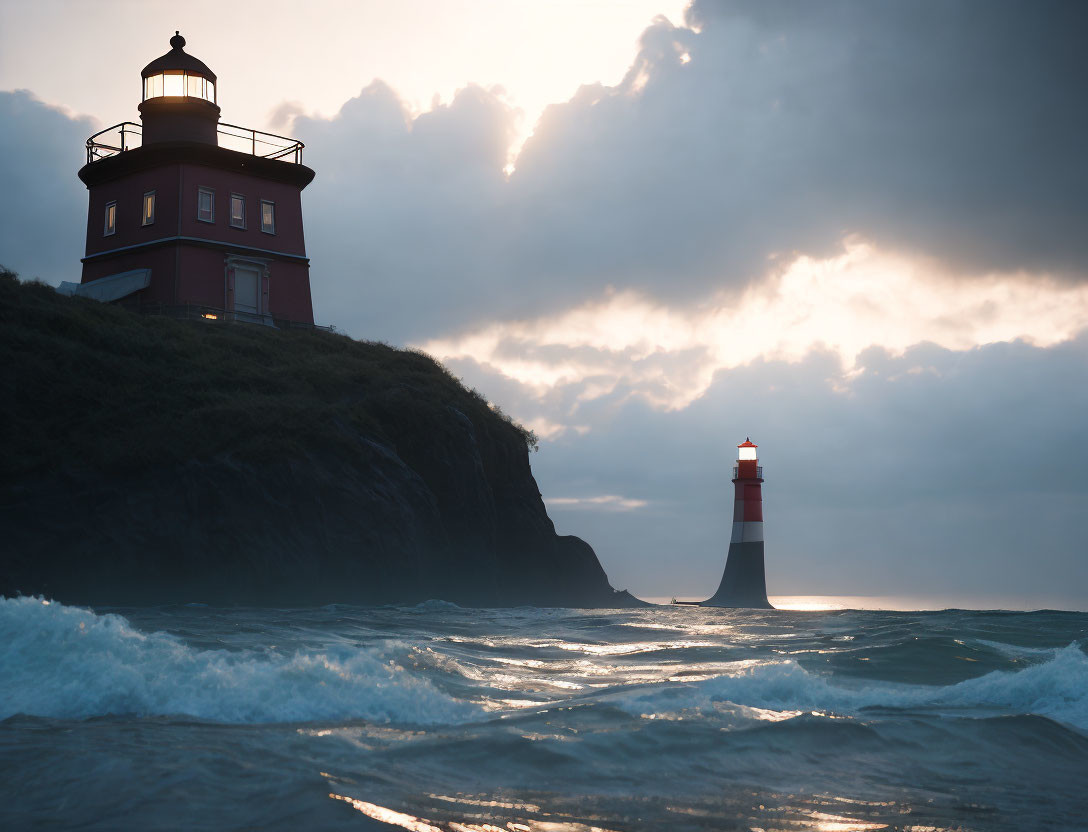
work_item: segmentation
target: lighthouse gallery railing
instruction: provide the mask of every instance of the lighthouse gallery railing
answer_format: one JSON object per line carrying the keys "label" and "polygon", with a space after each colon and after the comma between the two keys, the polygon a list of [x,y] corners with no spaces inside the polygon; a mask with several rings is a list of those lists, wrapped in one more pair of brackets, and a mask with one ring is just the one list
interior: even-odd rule
{"label": "lighthouse gallery railing", "polygon": [[[225,123],[218,123],[218,146],[263,158],[279,160],[301,165],[304,143],[294,139]],[[124,122],[105,129],[88,138],[86,145],[88,163],[114,156],[122,152],[140,147],[142,143],[141,125],[130,122]]]}
{"label": "lighthouse gallery railing", "polygon": [[[762,466],[758,466],[755,470],[756,470],[756,477],[761,479],[763,477],[762,470]],[[737,480],[739,473],[739,467],[734,465],[733,470],[733,478]]]}

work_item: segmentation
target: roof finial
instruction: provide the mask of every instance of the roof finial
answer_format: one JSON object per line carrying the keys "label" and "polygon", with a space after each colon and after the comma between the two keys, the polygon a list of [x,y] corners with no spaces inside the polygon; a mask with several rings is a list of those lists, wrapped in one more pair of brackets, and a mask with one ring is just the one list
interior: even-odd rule
{"label": "roof finial", "polygon": [[185,46],[186,42],[185,38],[180,35],[180,30],[175,30],[175,36],[171,38],[169,42],[172,48],[180,50]]}

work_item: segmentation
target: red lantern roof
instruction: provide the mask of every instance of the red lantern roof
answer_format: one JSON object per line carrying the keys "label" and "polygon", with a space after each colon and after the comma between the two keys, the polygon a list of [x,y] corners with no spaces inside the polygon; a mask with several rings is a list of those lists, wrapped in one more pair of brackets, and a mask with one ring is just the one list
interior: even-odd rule
{"label": "red lantern roof", "polygon": [[750,447],[754,448],[759,447],[750,441],[750,438],[746,438],[745,442],[736,446],[739,448],[743,448]]}

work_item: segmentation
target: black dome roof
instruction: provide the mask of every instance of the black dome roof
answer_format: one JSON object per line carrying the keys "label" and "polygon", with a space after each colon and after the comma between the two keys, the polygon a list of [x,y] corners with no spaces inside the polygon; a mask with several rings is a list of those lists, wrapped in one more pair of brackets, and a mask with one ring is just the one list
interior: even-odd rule
{"label": "black dome roof", "polygon": [[216,75],[201,61],[195,57],[184,52],[185,39],[176,31],[175,36],[170,39],[171,51],[151,62],[143,69],[141,75],[145,78],[172,70],[201,75],[212,82],[216,82]]}

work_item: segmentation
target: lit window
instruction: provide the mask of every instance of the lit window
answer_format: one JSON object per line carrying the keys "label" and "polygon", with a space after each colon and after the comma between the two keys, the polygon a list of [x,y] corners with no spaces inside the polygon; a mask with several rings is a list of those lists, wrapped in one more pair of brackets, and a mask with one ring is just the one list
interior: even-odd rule
{"label": "lit window", "polygon": [[163,81],[164,75],[158,74],[144,79],[144,96],[145,100],[151,98],[163,96]]}
{"label": "lit window", "polygon": [[184,74],[179,71],[177,72],[169,72],[164,74],[164,95],[168,97],[183,97],[185,94],[185,87]]}
{"label": "lit window", "polygon": [[197,219],[203,222],[214,223],[214,190],[206,188],[200,188],[198,191],[198,202]]}
{"label": "lit window", "polygon": [[266,200],[261,200],[261,230],[266,233],[275,234],[275,209],[274,202]]}
{"label": "lit window", "polygon": [[116,233],[116,201],[111,201],[106,204],[104,222],[104,231],[103,236],[108,236]]}
{"label": "lit window", "polygon": [[156,192],[152,191],[144,194],[143,198],[142,221],[141,225],[146,226],[154,223],[155,219],[155,210]]}
{"label": "lit window", "polygon": [[231,194],[231,207],[230,222],[231,226],[244,229],[246,224],[245,195]]}

